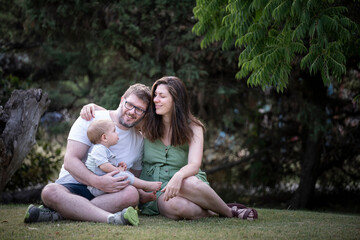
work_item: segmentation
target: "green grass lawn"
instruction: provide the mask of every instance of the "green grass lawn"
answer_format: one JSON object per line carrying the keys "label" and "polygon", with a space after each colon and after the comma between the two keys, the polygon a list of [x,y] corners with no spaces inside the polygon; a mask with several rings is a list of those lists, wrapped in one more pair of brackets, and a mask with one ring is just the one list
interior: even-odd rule
{"label": "green grass lawn", "polygon": [[141,215],[139,227],[127,226],[120,226],[97,223],[68,221],[28,224],[23,223],[23,219],[27,205],[0,205],[0,239],[87,239],[135,239],[139,240],[144,239],[204,239],[208,240],[217,239],[319,239],[360,239],[360,215],[339,214],[304,211],[279,210],[269,209],[257,209],[259,214],[259,219],[255,221],[247,221],[236,219],[230,219],[214,217],[193,221],[173,221],[160,216],[149,217]]}

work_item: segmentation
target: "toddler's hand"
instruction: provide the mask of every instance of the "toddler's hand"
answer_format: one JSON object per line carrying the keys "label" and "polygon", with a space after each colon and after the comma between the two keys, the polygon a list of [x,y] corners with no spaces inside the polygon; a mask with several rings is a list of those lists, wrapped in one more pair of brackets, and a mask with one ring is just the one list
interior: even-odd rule
{"label": "toddler's hand", "polygon": [[118,168],[123,168],[123,171],[126,171],[127,170],[127,166],[125,162],[121,162],[118,164]]}

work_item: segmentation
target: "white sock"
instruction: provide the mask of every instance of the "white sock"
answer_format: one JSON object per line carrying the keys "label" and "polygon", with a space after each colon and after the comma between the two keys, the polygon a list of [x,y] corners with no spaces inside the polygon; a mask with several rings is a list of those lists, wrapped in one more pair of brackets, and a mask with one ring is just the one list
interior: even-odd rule
{"label": "white sock", "polygon": [[110,214],[107,218],[107,223],[112,224],[114,224],[115,216],[114,214]]}

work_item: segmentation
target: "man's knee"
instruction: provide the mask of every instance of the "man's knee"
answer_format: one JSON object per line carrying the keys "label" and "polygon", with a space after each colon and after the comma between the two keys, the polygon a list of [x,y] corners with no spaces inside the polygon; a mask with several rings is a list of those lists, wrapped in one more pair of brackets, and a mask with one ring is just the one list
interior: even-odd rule
{"label": "man's knee", "polygon": [[58,200],[59,198],[58,196],[60,191],[61,191],[62,186],[58,184],[53,183],[49,183],[51,184],[46,185],[42,191],[41,194],[41,198],[43,202],[47,205],[51,205],[51,203]]}
{"label": "man's knee", "polygon": [[124,203],[127,206],[134,206],[138,205],[139,201],[139,195],[138,190],[134,187],[130,185],[128,186],[119,192],[115,195],[113,196],[118,196],[114,199],[118,199],[113,203],[117,204],[115,206],[118,208],[124,207]]}
{"label": "man's knee", "polygon": [[130,185],[124,189],[126,192],[127,197],[128,195],[128,199],[130,202],[129,201],[130,206],[134,206],[138,205],[139,201],[139,194],[137,189],[133,186]]}

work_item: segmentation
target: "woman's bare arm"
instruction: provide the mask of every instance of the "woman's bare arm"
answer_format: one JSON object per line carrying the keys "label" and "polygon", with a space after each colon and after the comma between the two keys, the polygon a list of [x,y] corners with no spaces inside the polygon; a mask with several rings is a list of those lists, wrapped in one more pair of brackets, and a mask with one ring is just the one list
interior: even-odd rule
{"label": "woman's bare arm", "polygon": [[176,173],[174,175],[171,179],[167,185],[162,191],[165,192],[164,196],[164,200],[166,201],[173,197],[177,196],[180,190],[182,183],[183,179],[191,176],[195,176],[199,171],[202,162],[203,152],[203,130],[200,126],[196,125],[192,125],[193,137],[189,145],[188,164],[183,167]]}

